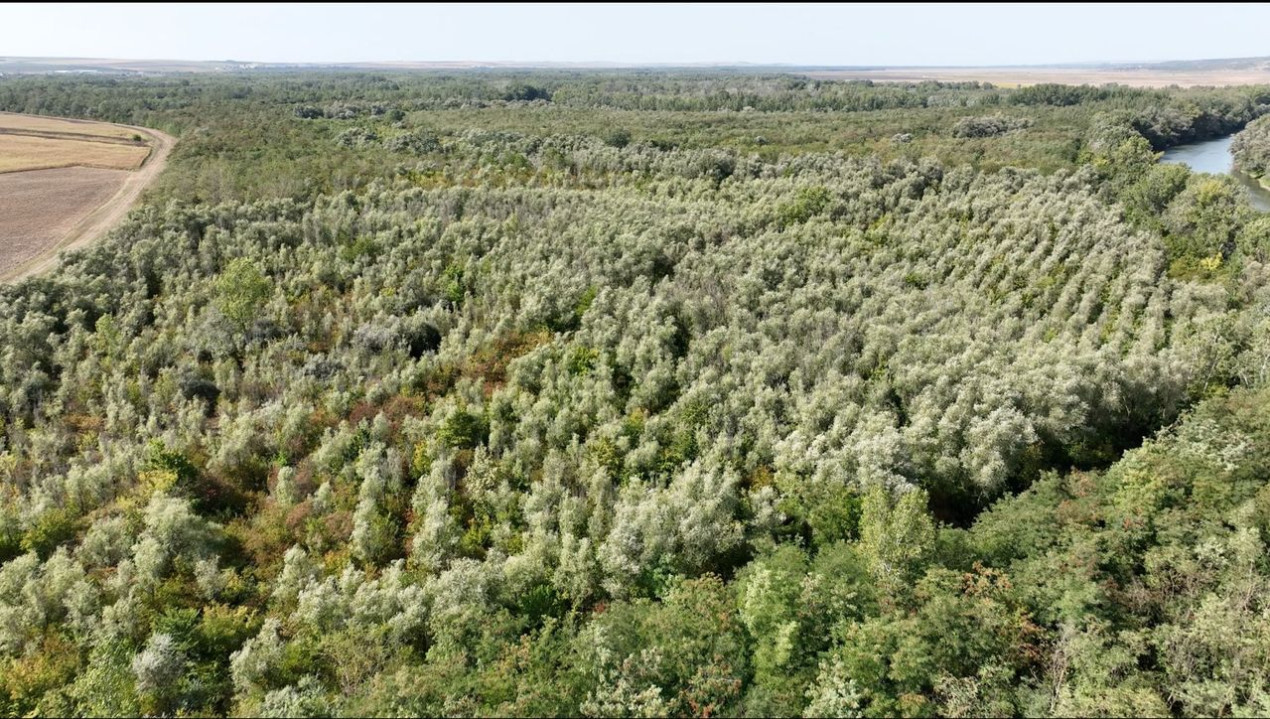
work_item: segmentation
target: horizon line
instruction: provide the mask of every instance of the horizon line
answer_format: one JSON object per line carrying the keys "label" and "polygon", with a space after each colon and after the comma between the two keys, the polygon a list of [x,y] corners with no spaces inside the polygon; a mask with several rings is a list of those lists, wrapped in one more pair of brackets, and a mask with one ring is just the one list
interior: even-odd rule
{"label": "horizon line", "polygon": [[378,66],[429,66],[545,68],[562,67],[587,68],[678,68],[701,67],[722,68],[763,67],[833,69],[864,71],[887,70],[970,69],[1051,69],[1105,67],[1109,68],[1192,63],[1270,61],[1270,55],[1182,60],[1102,61],[999,64],[910,65],[896,64],[847,64],[751,61],[747,60],[676,62],[579,60],[416,60],[275,61],[231,59],[115,58],[80,56],[34,56],[0,55],[0,65],[12,62],[47,63],[110,63],[224,65],[339,67]]}

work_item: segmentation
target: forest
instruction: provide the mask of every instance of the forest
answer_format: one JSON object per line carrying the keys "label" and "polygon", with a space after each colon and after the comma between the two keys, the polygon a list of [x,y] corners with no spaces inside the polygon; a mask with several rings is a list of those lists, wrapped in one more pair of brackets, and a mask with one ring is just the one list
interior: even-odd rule
{"label": "forest", "polygon": [[48,273],[0,288],[0,706],[6,715],[357,716],[1257,716],[1270,710],[1270,216],[1253,210],[1235,180],[1156,162],[1166,147],[1236,133],[1236,163],[1265,174],[1270,88],[995,87],[978,83],[879,84],[723,71],[293,72],[155,77],[2,76],[0,110],[141,124],[179,137],[166,169],[119,228]]}

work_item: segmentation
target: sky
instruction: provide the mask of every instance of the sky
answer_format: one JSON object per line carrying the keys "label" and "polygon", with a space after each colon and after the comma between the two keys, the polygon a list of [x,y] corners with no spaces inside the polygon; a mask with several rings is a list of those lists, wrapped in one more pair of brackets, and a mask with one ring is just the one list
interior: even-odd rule
{"label": "sky", "polygon": [[645,64],[739,63],[852,66],[999,65],[1151,61],[1270,56],[1270,4],[1143,5],[847,4],[840,5],[598,4],[480,5],[322,4],[59,4],[0,3],[0,56],[290,62],[429,61],[542,62]]}

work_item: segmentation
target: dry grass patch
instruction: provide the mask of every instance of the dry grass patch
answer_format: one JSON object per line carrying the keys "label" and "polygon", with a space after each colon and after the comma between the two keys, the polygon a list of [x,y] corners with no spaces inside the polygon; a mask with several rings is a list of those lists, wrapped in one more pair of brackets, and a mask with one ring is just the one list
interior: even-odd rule
{"label": "dry grass patch", "polygon": [[138,145],[50,138],[25,135],[0,134],[0,173],[78,166],[126,170],[135,170],[142,165],[151,150],[147,145]]}

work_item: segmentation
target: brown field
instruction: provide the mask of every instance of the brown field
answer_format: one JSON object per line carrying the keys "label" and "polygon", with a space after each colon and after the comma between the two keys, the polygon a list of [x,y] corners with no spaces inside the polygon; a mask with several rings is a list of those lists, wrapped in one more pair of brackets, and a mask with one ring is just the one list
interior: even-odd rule
{"label": "brown field", "polygon": [[92,212],[116,195],[130,173],[123,170],[77,167],[0,174],[0,276],[7,276],[65,237]]}
{"label": "brown field", "polygon": [[808,76],[834,80],[867,79],[879,82],[962,81],[989,82],[1000,87],[1014,87],[1044,83],[1104,85],[1112,83],[1136,87],[1157,88],[1177,85],[1182,87],[1205,86],[1225,86],[1255,84],[1270,84],[1270,68],[1259,66],[1242,68],[1171,70],[1147,68],[902,68],[876,70],[831,70],[806,72]]}
{"label": "brown field", "polygon": [[164,133],[144,128],[102,123],[0,113],[0,282],[36,274],[56,264],[58,251],[78,248],[99,237],[120,221],[142,190],[162,168],[174,140]]}
{"label": "brown field", "polygon": [[0,173],[7,173],[64,167],[79,166],[124,170],[133,170],[140,167],[150,152],[150,146],[143,144],[135,145],[4,133],[0,129]]}
{"label": "brown field", "polygon": [[7,113],[0,113],[0,173],[78,166],[126,170],[135,170],[144,163],[151,150],[145,135],[134,128],[106,123]]}
{"label": "brown field", "polygon": [[135,130],[114,124],[81,120],[25,115],[0,112],[0,130],[12,130],[39,133],[84,135],[96,138],[114,138],[128,140],[139,134]]}

